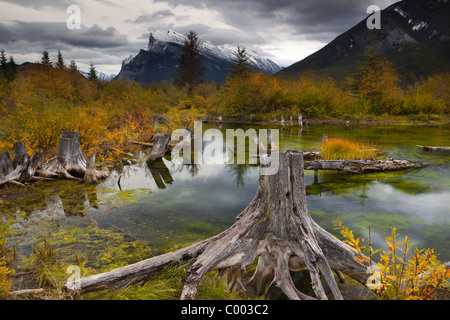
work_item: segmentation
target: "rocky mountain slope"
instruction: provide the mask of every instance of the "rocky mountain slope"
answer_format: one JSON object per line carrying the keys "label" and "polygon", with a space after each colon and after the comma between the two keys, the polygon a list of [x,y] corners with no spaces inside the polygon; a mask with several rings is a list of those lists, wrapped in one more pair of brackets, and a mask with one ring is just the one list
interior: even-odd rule
{"label": "rocky mountain slope", "polygon": [[[144,83],[159,82],[163,80],[170,81],[176,72],[183,47],[185,35],[172,31],[158,31],[150,34],[149,41],[146,47],[137,54],[128,58],[123,61],[121,70],[117,77],[136,81]],[[226,45],[217,46],[206,40],[200,40],[199,47],[199,54],[203,56],[206,69],[204,76],[206,81],[213,81],[220,82],[225,80],[227,72],[237,51],[237,47],[225,44]],[[271,60],[260,57],[255,51],[248,51],[249,61],[256,70],[274,74],[281,70],[279,66]]]}
{"label": "rocky mountain slope", "polygon": [[409,82],[420,77],[432,74],[437,72],[450,71],[450,2],[446,0],[405,0],[394,4],[381,11],[381,29],[370,30],[367,26],[365,19],[355,26],[339,36],[322,49],[302,60],[282,70],[281,73],[287,75],[295,75],[312,69],[317,75],[330,76],[338,81],[355,73],[358,67],[358,62],[363,60],[362,54],[366,53],[369,46],[373,46],[377,52],[384,53],[383,57],[393,62],[404,82]]}

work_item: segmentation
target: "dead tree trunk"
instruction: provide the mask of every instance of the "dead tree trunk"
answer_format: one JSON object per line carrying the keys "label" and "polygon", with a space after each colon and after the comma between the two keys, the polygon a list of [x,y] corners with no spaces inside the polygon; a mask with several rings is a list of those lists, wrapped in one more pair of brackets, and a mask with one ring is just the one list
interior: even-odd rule
{"label": "dead tree trunk", "polygon": [[106,176],[103,172],[96,170],[95,163],[95,153],[88,157],[87,161],[86,170],[83,181],[86,183],[90,183],[95,184],[99,183],[99,181],[105,178],[106,178]]}
{"label": "dead tree trunk", "polygon": [[309,214],[306,203],[302,152],[290,151],[280,154],[279,170],[274,176],[260,176],[257,193],[253,200],[239,215],[235,224],[227,230],[216,236],[199,243],[175,252],[156,257],[128,266],[66,284],[65,289],[71,293],[91,291],[119,284],[127,284],[147,278],[167,264],[186,258],[196,258],[188,272],[188,277],[181,295],[181,299],[195,299],[201,278],[209,271],[220,270],[221,275],[234,279],[258,258],[258,265],[251,282],[261,290],[271,283],[277,284],[290,299],[315,299],[298,291],[293,284],[289,271],[306,269],[310,272],[313,290],[317,299],[327,299],[320,277],[324,277],[336,299],[343,299],[331,269],[339,270],[363,283],[369,278],[365,266],[359,262],[350,247],[334,237],[315,223]]}
{"label": "dead tree trunk", "polygon": [[12,164],[10,153],[9,151],[6,151],[0,154],[0,179],[2,179],[6,176],[7,176],[12,172],[14,171],[14,168]]}
{"label": "dead tree trunk", "polygon": [[[22,184],[16,180],[19,180],[23,171],[27,170],[30,159],[29,155],[27,154],[26,147],[22,142],[15,142],[14,145],[15,158],[12,162],[12,166],[14,167],[14,170],[0,180],[0,185],[7,183],[13,183],[17,184],[22,185]],[[8,162],[7,156],[8,158],[9,152],[4,161]]]}
{"label": "dead tree trunk", "polygon": [[27,167],[21,174],[19,180],[19,182],[24,183],[28,183],[38,170],[42,168],[42,164],[44,159],[44,155],[42,152],[38,151],[31,158]]}
{"label": "dead tree trunk", "polygon": [[60,172],[64,171],[70,174],[73,174],[79,176],[84,176],[86,169],[86,161],[81,150],[80,136],[78,132],[62,132],[59,139],[58,148],[58,153],[57,157],[56,162],[49,167],[49,170],[55,172]]}
{"label": "dead tree trunk", "polygon": [[148,158],[147,161],[155,161],[155,160],[163,158],[165,154],[168,150],[170,146],[171,134],[169,133],[161,136],[157,136],[154,142],[152,149]]}
{"label": "dead tree trunk", "polygon": [[423,149],[425,151],[435,152],[440,151],[450,151],[450,147],[446,146],[425,146],[417,145],[417,147],[419,147]]}
{"label": "dead tree trunk", "polygon": [[58,148],[58,153],[56,161],[48,167],[48,170],[58,174],[60,178],[64,178],[78,180],[73,176],[82,177],[85,175],[86,169],[86,161],[81,150],[80,137],[78,132],[62,132],[59,139]]}
{"label": "dead tree trunk", "polygon": [[374,172],[379,171],[390,171],[401,170],[424,166],[426,164],[420,163],[412,163],[405,160],[374,161],[370,160],[315,160],[313,161],[305,161],[304,166],[304,170],[335,170],[348,172],[361,174],[362,173]]}

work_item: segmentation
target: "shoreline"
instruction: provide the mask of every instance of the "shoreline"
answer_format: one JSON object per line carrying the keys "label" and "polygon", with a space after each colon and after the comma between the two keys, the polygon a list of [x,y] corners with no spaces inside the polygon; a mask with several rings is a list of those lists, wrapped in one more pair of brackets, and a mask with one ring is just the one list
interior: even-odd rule
{"label": "shoreline", "polygon": [[[330,119],[312,118],[303,118],[303,126],[314,125],[341,126],[441,126],[450,125],[450,118],[446,118],[441,120],[419,120],[397,119],[385,119],[369,118],[357,120]],[[199,117],[199,120],[206,123],[210,122],[213,123],[233,123],[246,124],[269,125],[274,124],[281,125],[280,121],[274,120],[255,120],[246,118],[234,117],[225,117],[220,121],[215,117]],[[294,120],[293,122],[293,126],[299,126],[298,121]],[[289,122],[285,120],[285,127],[291,126]]]}

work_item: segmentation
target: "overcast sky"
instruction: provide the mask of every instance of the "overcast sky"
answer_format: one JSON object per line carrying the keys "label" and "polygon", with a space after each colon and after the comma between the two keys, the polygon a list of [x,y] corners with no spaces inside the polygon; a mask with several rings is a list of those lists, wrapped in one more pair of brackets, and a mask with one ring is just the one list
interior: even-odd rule
{"label": "overcast sky", "polygon": [[[208,40],[215,44],[231,44],[255,50],[262,56],[271,59],[281,66],[287,66],[310,55],[365,18],[368,6],[377,5],[383,9],[399,0],[205,0],[201,1],[181,0],[50,0],[0,0],[0,47],[18,63],[39,61],[44,50],[48,51],[52,60],[56,60],[57,53],[60,49],[67,63],[74,58],[81,70],[87,70],[91,62],[95,65],[97,70],[107,74],[118,74],[123,60],[146,46],[151,31],[171,29],[183,33],[193,30],[197,32],[202,40]],[[67,19],[72,15],[67,13],[67,8],[72,5],[80,6],[81,30],[72,30],[67,27]]]}

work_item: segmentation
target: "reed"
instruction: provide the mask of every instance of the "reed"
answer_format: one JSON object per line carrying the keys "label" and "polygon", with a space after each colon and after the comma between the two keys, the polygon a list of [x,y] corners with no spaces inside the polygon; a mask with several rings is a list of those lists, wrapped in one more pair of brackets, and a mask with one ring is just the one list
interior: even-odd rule
{"label": "reed", "polygon": [[327,139],[322,142],[320,149],[321,149],[320,154],[321,158],[325,160],[344,160],[363,159],[367,160],[376,158],[378,151],[374,146],[367,146],[362,143],[353,141],[346,139],[336,138],[331,139]]}

